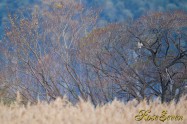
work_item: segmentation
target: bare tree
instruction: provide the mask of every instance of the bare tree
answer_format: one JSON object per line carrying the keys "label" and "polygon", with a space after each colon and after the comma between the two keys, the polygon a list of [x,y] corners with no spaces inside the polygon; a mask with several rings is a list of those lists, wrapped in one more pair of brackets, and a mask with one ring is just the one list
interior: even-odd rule
{"label": "bare tree", "polygon": [[43,4],[42,8],[37,7],[33,10],[31,10],[32,14],[28,13],[28,11],[22,11],[15,15],[9,15],[10,25],[7,26],[6,35],[3,42],[4,46],[4,56],[6,60],[5,65],[8,67],[2,71],[11,69],[12,75],[7,71],[6,78],[9,79],[12,84],[12,89],[15,94],[18,89],[22,95],[27,99],[34,102],[38,99],[49,100],[54,99],[59,96],[68,95],[69,99],[73,101],[77,100],[79,96],[86,99],[86,95],[83,91],[85,87],[79,73],[80,73],[82,67],[78,60],[76,60],[76,55],[78,51],[77,46],[77,41],[84,36],[94,27],[97,20],[97,12],[90,9],[90,10],[84,8],[82,4],[75,1],[66,1],[58,0],[60,1],[45,0]]}
{"label": "bare tree", "polygon": [[187,77],[187,71],[186,67],[187,63],[187,47],[186,36],[187,16],[185,12],[152,13],[142,17],[136,21],[114,24],[109,24],[108,26],[97,28],[98,15],[99,11],[84,8],[83,4],[74,0],[60,0],[56,1],[52,0],[43,0],[42,6],[32,10],[22,11],[15,15],[9,15],[9,22],[7,26],[5,37],[1,43],[1,64],[3,65],[0,69],[0,87],[7,87],[8,96],[14,96],[18,90],[26,102],[28,100],[36,103],[38,99],[50,101],[62,96],[67,95],[70,101],[75,102],[81,97],[85,100],[90,100],[95,105],[105,102],[110,102],[116,97],[124,101],[128,101],[134,98],[138,100],[149,99],[160,97],[162,102],[167,102],[174,99],[179,100],[180,96],[186,93]]}
{"label": "bare tree", "polygon": [[[185,12],[175,11],[177,12],[159,13],[153,13],[142,17],[136,21],[129,23],[116,24],[103,28],[95,30],[92,34],[87,37],[87,41],[91,41],[88,45],[84,46],[84,41],[82,44],[82,53],[87,60],[86,63],[91,66],[98,71],[100,76],[102,76],[102,79],[107,78],[108,82],[108,86],[112,86],[112,93],[114,93],[114,97],[117,97],[126,101],[136,97],[137,100],[141,100],[145,98],[152,99],[157,97],[161,97],[161,101],[164,102],[170,101],[174,99],[179,100],[180,96],[186,92],[186,70],[187,59],[186,38],[186,23],[187,17]],[[92,46],[92,48],[88,46]]]}

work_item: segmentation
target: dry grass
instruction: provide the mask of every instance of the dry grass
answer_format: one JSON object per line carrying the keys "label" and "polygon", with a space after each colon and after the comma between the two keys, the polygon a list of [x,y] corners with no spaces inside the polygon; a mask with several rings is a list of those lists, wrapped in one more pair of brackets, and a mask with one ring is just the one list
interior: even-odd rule
{"label": "dry grass", "polygon": [[[139,104],[135,101],[129,102],[128,105],[115,100],[112,103],[95,107],[89,102],[85,102],[81,100],[80,102],[75,105],[71,105],[66,99],[59,99],[49,104],[40,101],[37,105],[30,105],[24,106],[17,103],[8,106],[1,103],[0,106],[0,124],[135,124],[142,123],[153,124],[151,123],[157,124],[161,123],[163,124],[172,123],[176,124],[180,123],[187,124],[187,100],[181,100],[176,106],[174,103],[166,104],[162,104],[158,101],[154,102],[149,105],[144,101]],[[146,120],[139,121],[135,121],[135,117],[141,109],[147,110],[151,110],[150,115],[161,115],[162,110],[167,110],[168,115],[183,115],[183,121],[167,121],[161,122],[160,120],[154,121],[144,121]]]}

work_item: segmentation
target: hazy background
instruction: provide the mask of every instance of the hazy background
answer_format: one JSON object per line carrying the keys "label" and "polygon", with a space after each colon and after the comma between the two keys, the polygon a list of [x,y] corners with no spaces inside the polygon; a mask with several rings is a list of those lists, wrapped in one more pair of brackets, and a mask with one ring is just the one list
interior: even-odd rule
{"label": "hazy background", "polygon": [[[103,20],[99,22],[101,23],[112,22],[120,22],[129,17],[136,18],[137,18],[141,15],[149,11],[158,11],[177,10],[187,10],[187,0],[81,0],[82,2],[86,4],[87,7],[99,7],[104,10],[103,11],[100,16],[100,18]],[[40,1],[42,0],[0,0],[0,40],[2,36],[3,28],[2,23],[7,20],[7,16],[8,12],[14,12],[19,8],[31,7],[35,4],[40,4]]]}

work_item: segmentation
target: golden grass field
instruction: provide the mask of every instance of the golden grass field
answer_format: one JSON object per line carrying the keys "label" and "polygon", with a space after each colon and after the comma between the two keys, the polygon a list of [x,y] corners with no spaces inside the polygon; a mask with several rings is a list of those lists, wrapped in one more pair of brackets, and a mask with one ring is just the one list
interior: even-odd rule
{"label": "golden grass field", "polygon": [[[82,100],[74,106],[65,99],[66,98],[62,99],[59,98],[55,101],[48,104],[44,102],[39,102],[35,105],[29,105],[24,106],[17,103],[11,104],[10,106],[4,105],[2,102],[0,105],[0,124],[140,124],[146,123],[149,124],[187,124],[187,100],[182,99],[177,105],[173,102],[169,104],[161,104],[158,100],[149,104],[149,105],[144,101],[138,104],[136,101],[128,102],[130,103],[125,104],[116,100],[111,103],[105,104],[107,105],[102,105],[95,107],[89,102],[85,102]],[[135,116],[140,119],[143,114],[141,116],[139,113],[140,110],[152,110],[148,115],[152,116],[153,120],[145,121],[146,116],[140,121],[135,121]],[[177,114],[179,118],[172,118],[177,120],[172,120],[170,115],[174,115],[172,117],[176,117]],[[167,111],[167,114],[162,116],[162,111]],[[153,117],[153,115],[158,115],[157,120]]]}

